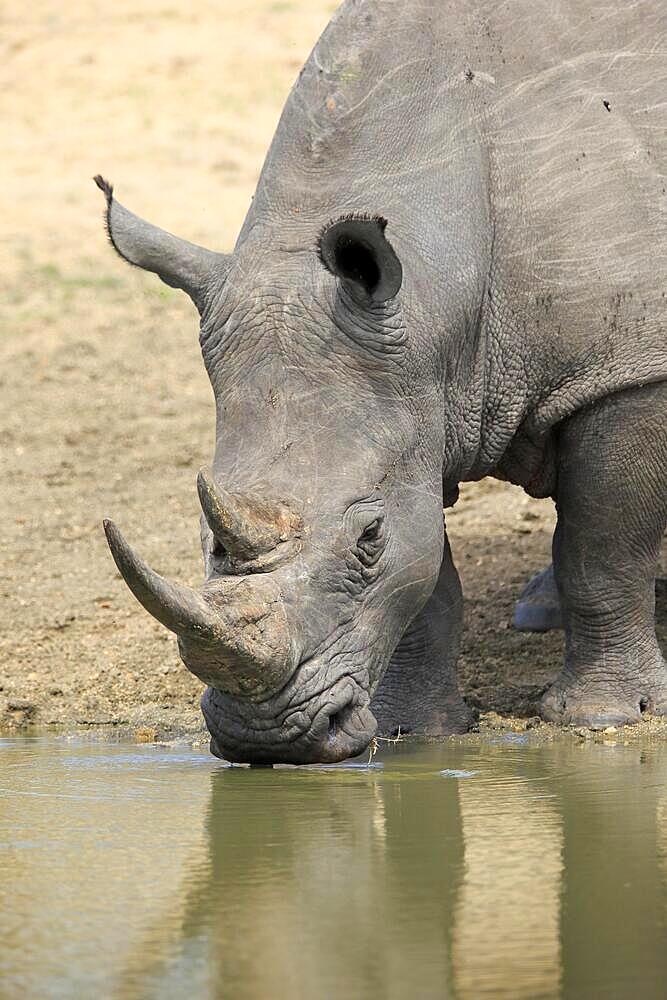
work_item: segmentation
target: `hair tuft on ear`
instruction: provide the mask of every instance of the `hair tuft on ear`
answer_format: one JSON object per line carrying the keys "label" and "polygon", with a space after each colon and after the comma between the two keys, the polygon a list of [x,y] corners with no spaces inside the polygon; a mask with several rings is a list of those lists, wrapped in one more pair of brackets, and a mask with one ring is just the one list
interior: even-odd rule
{"label": "hair tuft on ear", "polygon": [[344,223],[360,222],[365,223],[373,223],[379,227],[383,234],[388,224],[388,220],[381,216],[376,216],[365,213],[350,213],[337,219],[333,219],[323,226],[318,234],[317,243],[317,253],[320,260],[327,269],[329,269],[326,261],[323,257],[322,250],[322,241],[324,236],[331,227]]}
{"label": "hair tuft on ear", "polygon": [[104,194],[108,205],[111,201],[113,197],[113,185],[99,174],[96,174],[93,179],[95,183]]}
{"label": "hair tuft on ear", "polygon": [[133,267],[140,267],[140,265],[129,257],[121,248],[114,238],[111,217],[114,200],[113,195],[113,184],[97,173],[93,179],[98,188],[102,191],[105,196],[106,206],[104,218],[104,224],[107,237],[112,247],[121,258]]}
{"label": "hair tuft on ear", "polygon": [[161,280],[171,287],[182,289],[189,295],[201,313],[207,306],[213,281],[222,275],[228,265],[228,258],[223,254],[219,254],[180,238],[147,222],[128,210],[113,197],[113,185],[100,175],[96,175],[93,179],[106,198],[106,229],[109,240],[115,251],[129,264],[157,274]]}

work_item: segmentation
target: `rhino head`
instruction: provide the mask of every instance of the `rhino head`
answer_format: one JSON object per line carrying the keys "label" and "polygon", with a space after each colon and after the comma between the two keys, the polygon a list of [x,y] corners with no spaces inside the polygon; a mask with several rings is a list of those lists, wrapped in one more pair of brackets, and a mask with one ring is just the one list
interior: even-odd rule
{"label": "rhino head", "polygon": [[208,686],[201,702],[214,753],[231,760],[255,763],[336,761],[361,753],[376,733],[371,698],[406,627],[422,607],[435,587],[443,551],[442,490],[442,359],[427,338],[415,345],[419,305],[402,291],[403,269],[384,218],[352,214],[332,219],[296,220],[287,230],[270,221],[245,227],[232,256],[211,252],[151,226],[117,203],[108,182],[95,178],[107,198],[107,228],[112,245],[124,259],[188,293],[201,315],[201,347],[216,401],[216,447],[211,470],[198,475],[205,582],[197,592],[159,576],[135,554],[112,522],[105,523],[109,545],[122,576],[144,608],[177,636],[182,662]]}

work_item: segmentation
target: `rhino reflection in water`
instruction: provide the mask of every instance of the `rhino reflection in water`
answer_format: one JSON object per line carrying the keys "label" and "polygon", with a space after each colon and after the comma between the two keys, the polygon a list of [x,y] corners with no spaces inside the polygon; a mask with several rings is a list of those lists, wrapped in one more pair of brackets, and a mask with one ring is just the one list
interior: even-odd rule
{"label": "rhino reflection in water", "polygon": [[183,914],[176,929],[171,918],[159,920],[136,945],[136,957],[127,964],[118,996],[151,996],[172,984],[172,976],[194,984],[204,966],[210,996],[223,989],[234,998],[332,996],[402,997],[409,982],[423,998],[449,995],[450,968],[445,914],[450,914],[463,865],[456,782],[443,782],[434,796],[433,781],[381,781],[375,771],[329,774],[283,773],[279,776],[225,770],[213,774],[206,830],[207,854],[184,871],[179,903],[169,909]]}
{"label": "rhino reflection in water", "polygon": [[[414,775],[372,771],[316,774],[219,771],[212,776],[204,846],[183,869],[180,891],[135,945],[135,954],[126,965],[119,997],[169,996],[174,982],[189,983],[197,994],[198,977],[206,976],[207,994],[245,997],[401,997],[522,1000],[538,997],[620,995],[661,996],[667,970],[664,930],[667,871],[658,872],[665,802],[663,792],[667,763],[664,751],[648,757],[637,748],[568,745],[510,755],[506,747],[485,750],[486,773],[458,782],[417,771]],[[623,920],[619,921],[618,894],[623,885]]]}
{"label": "rhino reflection in water", "polygon": [[348,0],[334,17],[291,93],[233,255],[213,253],[157,229],[121,207],[104,180],[109,236],[121,256],[189,293],[201,316],[201,347],[216,399],[217,429],[212,475],[200,475],[206,581],[199,593],[165,581],[140,561],[111,523],[106,526],[112,551],[125,580],[148,610],[177,635],[184,664],[209,686],[202,703],[215,753],[243,762],[333,761],[362,752],[377,729],[437,734],[466,729],[471,715],[458,694],[454,670],[461,619],[460,587],[443,528],[442,504],[454,502],[459,482],[493,474],[558,503],[554,564],[567,640],[565,667],[541,703],[546,718],[597,726],[637,721],[642,711],[667,712],[667,671],[655,638],[653,586],[657,553],[667,517],[667,371],[664,222],[659,210],[665,58],[654,44],[664,17],[662,0],[619,5],[610,19],[607,0],[518,0],[509,11],[496,1]]}

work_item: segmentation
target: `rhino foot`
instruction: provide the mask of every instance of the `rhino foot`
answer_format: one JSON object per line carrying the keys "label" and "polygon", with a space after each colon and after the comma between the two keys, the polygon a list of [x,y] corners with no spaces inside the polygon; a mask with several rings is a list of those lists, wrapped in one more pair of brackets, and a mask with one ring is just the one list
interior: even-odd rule
{"label": "rhino foot", "polygon": [[563,725],[581,726],[595,730],[636,724],[644,713],[660,716],[667,716],[667,666],[661,661],[651,669],[623,677],[616,676],[612,678],[589,671],[585,676],[568,674],[566,670],[558,677],[542,698],[540,713],[545,720]]}

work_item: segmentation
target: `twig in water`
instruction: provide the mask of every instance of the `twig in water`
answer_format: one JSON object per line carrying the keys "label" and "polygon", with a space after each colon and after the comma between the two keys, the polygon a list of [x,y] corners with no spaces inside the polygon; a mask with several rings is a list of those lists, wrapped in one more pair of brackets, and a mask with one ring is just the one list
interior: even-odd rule
{"label": "twig in water", "polygon": [[379,742],[385,742],[394,745],[400,742],[404,739],[399,724],[395,737],[388,737],[374,736],[369,746],[369,758],[366,766],[370,766],[379,748]]}

